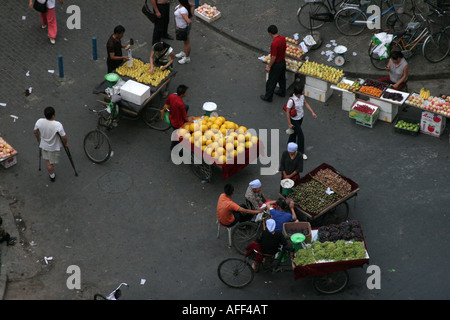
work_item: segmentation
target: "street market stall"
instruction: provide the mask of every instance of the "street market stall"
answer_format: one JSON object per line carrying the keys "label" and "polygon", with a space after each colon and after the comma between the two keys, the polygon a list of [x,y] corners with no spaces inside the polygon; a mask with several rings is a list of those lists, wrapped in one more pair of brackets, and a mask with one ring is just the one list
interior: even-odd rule
{"label": "street market stall", "polygon": [[110,158],[112,151],[111,145],[106,132],[118,126],[119,118],[125,118],[133,120],[142,119],[146,125],[153,129],[163,131],[169,129],[170,125],[161,119],[161,110],[164,102],[160,94],[161,90],[170,84],[170,81],[175,77],[176,72],[168,70],[161,71],[157,66],[153,74],[149,74],[150,64],[144,62],[134,57],[132,65],[127,62],[115,70],[118,73],[112,73],[105,75],[104,79],[92,92],[104,100],[96,100],[104,107],[99,111],[93,110],[98,116],[97,127],[85,135],[84,142],[84,149],[85,153],[90,160],[96,163],[100,163],[104,162]]}
{"label": "street market stall", "polygon": [[[286,238],[288,245],[277,253],[274,263],[266,265],[272,273],[284,271],[294,271],[294,280],[311,278],[314,288],[319,292],[325,294],[334,294],[342,291],[347,285],[349,278],[347,270],[353,268],[362,267],[370,262],[366,244],[360,223],[356,220],[353,220],[312,229],[297,222],[284,223],[283,228],[283,234]],[[254,260],[264,264],[265,258],[260,246],[254,241],[247,249],[246,259],[238,258],[229,258],[222,261],[219,265],[217,270],[219,279],[225,284],[234,288],[242,288],[248,285],[253,281],[255,272],[252,266]]]}
{"label": "street market stall", "polygon": [[339,173],[330,165],[323,163],[322,164],[301,178],[299,184],[291,189],[291,191],[286,197],[294,201],[296,211],[300,212],[307,218],[309,222],[321,225],[322,218],[328,213],[334,221],[341,222],[347,220],[349,208],[347,201],[356,196],[360,189],[357,183]]}
{"label": "street market stall", "polygon": [[257,160],[258,156],[263,152],[263,147],[256,134],[252,134],[247,128],[225,119],[223,116],[203,116],[185,124],[183,127],[177,130],[180,143],[182,143],[184,150],[188,150],[191,155],[191,164],[194,174],[204,181],[210,181],[212,177],[212,167],[218,167],[222,172],[222,178],[225,179],[236,174],[251,163]]}

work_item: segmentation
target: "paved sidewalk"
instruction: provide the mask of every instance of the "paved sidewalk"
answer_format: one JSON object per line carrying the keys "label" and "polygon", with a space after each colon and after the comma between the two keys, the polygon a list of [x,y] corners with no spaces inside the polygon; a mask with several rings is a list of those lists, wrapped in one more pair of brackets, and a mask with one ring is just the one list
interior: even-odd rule
{"label": "paved sidewalk", "polygon": [[[262,54],[268,54],[271,40],[267,32],[267,27],[272,24],[277,26],[280,34],[290,37],[297,33],[302,40],[310,31],[304,29],[297,21],[297,10],[303,4],[304,0],[291,1],[283,0],[276,1],[270,0],[247,1],[225,0],[208,0],[208,4],[215,5],[221,13],[221,17],[210,24],[205,23],[215,30]],[[321,47],[308,53],[309,58],[313,61],[330,65],[335,63],[327,61],[327,56],[321,54],[335,47],[330,42],[334,39],[337,44],[346,46],[349,51],[345,54],[346,62],[342,68],[348,76],[365,78],[370,77],[375,78],[384,73],[371,65],[368,55],[368,45],[372,36],[371,30],[364,31],[361,35],[350,37],[341,34],[332,22],[328,22],[318,30],[323,40]],[[450,57],[439,63],[430,63],[422,55],[420,47],[408,61],[410,65],[410,80],[445,79],[450,78]]]}

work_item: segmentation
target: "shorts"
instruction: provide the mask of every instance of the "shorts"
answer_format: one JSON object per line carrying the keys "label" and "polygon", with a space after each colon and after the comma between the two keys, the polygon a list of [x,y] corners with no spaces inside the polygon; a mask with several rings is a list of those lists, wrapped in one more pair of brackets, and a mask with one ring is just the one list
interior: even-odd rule
{"label": "shorts", "polygon": [[60,151],[51,151],[43,150],[42,148],[42,157],[44,160],[48,160],[50,163],[51,164],[57,164],[59,161],[60,155]]}

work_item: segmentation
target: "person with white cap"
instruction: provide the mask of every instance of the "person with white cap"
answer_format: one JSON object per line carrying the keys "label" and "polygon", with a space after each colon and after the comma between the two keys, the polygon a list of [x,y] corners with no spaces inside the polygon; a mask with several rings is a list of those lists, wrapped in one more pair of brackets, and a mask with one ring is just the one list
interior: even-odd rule
{"label": "person with white cap", "polygon": [[[305,99],[304,94],[304,85],[294,86],[294,92],[292,97],[290,97],[286,105],[286,115],[289,127],[295,131],[289,136],[288,142],[297,142],[298,144],[299,150],[304,160],[308,159],[307,158],[304,148],[304,135],[301,126],[303,121],[304,115],[304,111],[303,107],[306,106],[311,113],[314,118],[317,118],[317,116],[308,103]],[[292,107],[296,109],[296,115],[292,118],[290,113]]]}
{"label": "person with white cap", "polygon": [[290,142],[287,147],[287,151],[283,152],[281,157],[279,170],[281,173],[281,180],[286,179],[290,179],[294,181],[294,186],[298,185],[300,178],[300,174],[303,170],[303,160],[302,156],[298,151],[298,147],[296,143]]}
{"label": "person with white cap", "polygon": [[266,203],[268,206],[272,204],[261,191],[262,189],[262,184],[260,180],[256,179],[250,182],[245,194],[245,198],[247,206],[251,209],[255,209],[260,208],[262,204]]}
{"label": "person with white cap", "polygon": [[264,268],[270,267],[273,261],[274,256],[279,250],[280,246],[287,246],[287,241],[283,234],[280,232],[275,231],[276,223],[274,219],[268,219],[265,221],[266,229],[262,233],[260,240],[259,240],[264,258]]}

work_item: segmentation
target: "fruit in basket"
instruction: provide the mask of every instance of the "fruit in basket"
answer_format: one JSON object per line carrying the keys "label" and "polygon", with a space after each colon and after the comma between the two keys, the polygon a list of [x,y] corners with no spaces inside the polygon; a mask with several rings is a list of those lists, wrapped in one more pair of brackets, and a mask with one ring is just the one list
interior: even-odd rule
{"label": "fruit in basket", "polygon": [[218,14],[219,12],[215,6],[210,6],[209,4],[205,3],[204,4],[196,8],[195,11],[199,13],[208,18],[212,18]]}
{"label": "fruit in basket", "polygon": [[402,120],[400,120],[396,123],[395,127],[398,128],[411,131],[418,132],[420,127],[420,123],[413,123]]}

